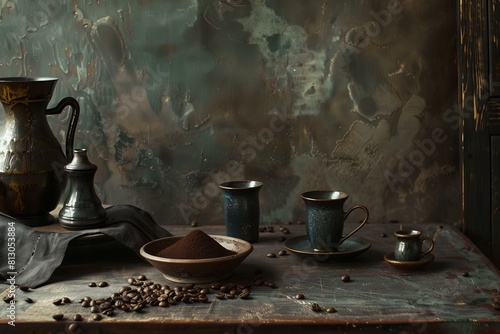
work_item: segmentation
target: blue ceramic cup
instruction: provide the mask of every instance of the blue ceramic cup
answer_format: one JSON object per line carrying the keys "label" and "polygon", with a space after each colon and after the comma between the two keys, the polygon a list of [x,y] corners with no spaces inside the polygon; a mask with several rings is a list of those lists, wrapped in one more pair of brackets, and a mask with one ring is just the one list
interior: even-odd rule
{"label": "blue ceramic cup", "polygon": [[222,183],[219,186],[223,192],[224,202],[224,217],[227,236],[238,238],[252,243],[257,242],[259,237],[260,212],[259,193],[263,183],[259,181],[243,180],[239,181],[233,181]]}
{"label": "blue ceramic cup", "polygon": [[[362,228],[368,220],[369,212],[365,206],[359,205],[354,206],[344,212],[343,205],[349,196],[346,192],[325,190],[318,190],[316,191],[310,191],[302,193],[301,197],[304,201],[306,208],[306,225],[307,235],[312,248],[316,251],[336,251],[338,246],[340,246],[344,241]],[[365,217],[363,221],[352,231],[346,235],[343,234],[345,220],[355,209],[360,209],[364,211]]]}

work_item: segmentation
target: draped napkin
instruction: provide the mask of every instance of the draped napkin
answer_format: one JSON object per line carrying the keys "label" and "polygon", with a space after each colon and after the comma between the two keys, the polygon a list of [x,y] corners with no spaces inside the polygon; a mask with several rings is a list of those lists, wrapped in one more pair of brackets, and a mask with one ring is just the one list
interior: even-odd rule
{"label": "draped napkin", "polygon": [[[47,282],[55,270],[62,262],[70,242],[75,239],[86,235],[103,234],[112,238],[131,249],[138,254],[141,247],[146,243],[152,240],[172,235],[169,232],[158,225],[148,212],[130,205],[115,205],[107,208],[107,221],[103,227],[76,231],[68,231],[63,233],[39,231],[23,224],[10,217],[0,213],[0,278],[3,283],[10,284],[9,278],[15,277],[15,284],[31,287],[37,287]],[[15,248],[10,247],[14,240]]]}

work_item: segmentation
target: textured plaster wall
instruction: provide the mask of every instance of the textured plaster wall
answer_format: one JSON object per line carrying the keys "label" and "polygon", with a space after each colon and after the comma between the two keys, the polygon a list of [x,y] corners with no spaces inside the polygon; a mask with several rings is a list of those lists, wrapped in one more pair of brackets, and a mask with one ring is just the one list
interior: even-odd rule
{"label": "textured plaster wall", "polygon": [[[222,197],[217,184],[230,179],[256,179],[265,182],[260,194],[262,223],[269,224],[304,218],[300,192],[316,189],[339,189],[351,194],[347,205],[361,203],[369,208],[372,222],[436,222],[460,224],[460,196],[459,124],[463,115],[456,107],[456,5],[447,0],[359,0],[355,1],[239,0],[22,1],[6,0],[0,4],[0,76],[51,76],[60,78],[51,105],[66,95],[76,97],[83,108],[74,147],[88,148],[91,161],[99,167],[95,182],[101,201],[111,204],[132,204],[147,210],[161,223],[188,224],[194,219],[203,224],[223,224]],[[63,143],[68,116],[66,112],[60,116],[49,116],[53,130]]]}

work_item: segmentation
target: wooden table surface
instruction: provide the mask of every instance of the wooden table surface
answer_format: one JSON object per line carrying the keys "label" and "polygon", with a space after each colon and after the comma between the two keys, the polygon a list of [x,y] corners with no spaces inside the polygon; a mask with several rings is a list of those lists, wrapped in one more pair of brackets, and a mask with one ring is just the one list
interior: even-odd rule
{"label": "wooden table surface", "polygon": [[[84,297],[104,298],[128,284],[126,279],[143,274],[153,281],[173,287],[184,285],[167,281],[156,269],[116,242],[96,239],[70,247],[63,263],[47,284],[27,292],[16,291],[16,327],[9,325],[7,303],[0,310],[0,333],[165,333],[280,333],[292,331],[304,333],[362,332],[423,333],[500,333],[500,311],[496,309],[500,299],[500,272],[461,232],[450,226],[427,225],[404,225],[403,228],[418,228],[435,240],[434,262],[419,270],[404,272],[384,262],[384,255],[392,250],[395,240],[393,232],[401,228],[400,224],[368,224],[356,235],[372,243],[371,249],[356,257],[345,261],[318,262],[314,258],[291,254],[270,258],[265,255],[283,250],[282,236],[289,238],[306,234],[303,225],[286,225],[292,234],[284,234],[274,225],[275,232],[262,232],[253,252],[226,281],[238,284],[252,284],[255,271],[260,269],[264,279],[275,281],[277,288],[273,289],[266,286],[252,286],[250,299],[219,300],[209,293],[209,303],[182,303],[165,308],[148,306],[141,313],[117,311],[113,317],[104,316],[100,322],[92,320],[89,308],[84,308],[76,301]],[[225,235],[224,226],[197,226],[209,234]],[[165,226],[173,235],[182,235],[194,228]],[[56,307],[51,301],[68,296],[73,302]],[[88,282],[108,281],[108,287],[89,287]],[[63,321],[54,321],[51,316],[58,313],[66,315]],[[75,314],[82,314],[83,320],[71,326]],[[315,313],[311,308],[314,302],[324,309]],[[341,280],[342,275],[350,275],[351,281],[346,283]],[[335,314],[324,311],[328,307],[336,308]],[[301,300],[294,298],[299,293],[306,297]],[[27,303],[25,297],[29,297],[35,302]],[[2,297],[6,295],[8,288],[3,290]],[[199,284],[207,287],[211,284]]]}

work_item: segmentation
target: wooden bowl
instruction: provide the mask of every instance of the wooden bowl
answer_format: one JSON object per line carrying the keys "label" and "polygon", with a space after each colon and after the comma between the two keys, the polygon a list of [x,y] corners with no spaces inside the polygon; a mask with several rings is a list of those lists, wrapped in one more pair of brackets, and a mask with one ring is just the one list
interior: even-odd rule
{"label": "wooden bowl", "polygon": [[161,257],[155,255],[161,250],[171,245],[184,236],[177,236],[167,237],[151,241],[142,246],[139,254],[161,272],[166,279],[174,282],[187,283],[209,283],[229,277],[238,266],[253,250],[253,246],[249,243],[243,240],[232,237],[216,235],[210,235],[214,240],[227,249],[236,252],[236,254],[222,257],[199,259],[177,259]]}

